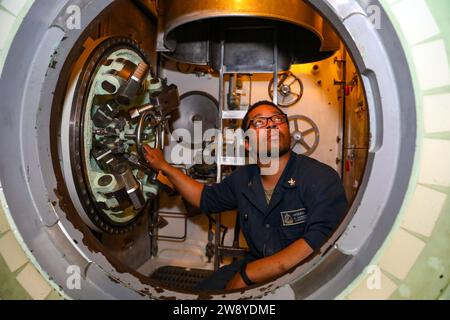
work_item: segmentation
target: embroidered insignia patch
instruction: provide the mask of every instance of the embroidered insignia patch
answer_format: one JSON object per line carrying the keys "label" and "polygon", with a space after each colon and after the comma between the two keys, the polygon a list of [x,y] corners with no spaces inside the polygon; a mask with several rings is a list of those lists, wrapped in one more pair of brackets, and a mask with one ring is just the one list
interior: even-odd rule
{"label": "embroidered insignia patch", "polygon": [[280,212],[282,220],[283,226],[289,226],[298,224],[303,223],[306,221],[306,208],[295,209],[297,210],[284,211]]}

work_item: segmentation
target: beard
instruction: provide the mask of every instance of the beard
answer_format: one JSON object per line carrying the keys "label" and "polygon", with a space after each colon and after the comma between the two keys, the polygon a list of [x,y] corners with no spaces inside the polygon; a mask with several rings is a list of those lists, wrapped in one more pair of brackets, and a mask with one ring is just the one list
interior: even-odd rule
{"label": "beard", "polygon": [[[290,142],[291,138],[289,132],[285,132],[277,130],[265,130],[267,131],[257,133],[254,129],[253,131],[248,130],[247,132],[248,136],[246,137],[248,145],[247,149],[248,153],[248,160],[250,163],[265,162],[269,161],[274,160],[290,152]],[[273,135],[276,137],[271,137]]]}
{"label": "beard", "polygon": [[[288,143],[287,147],[285,144],[283,147],[275,146],[278,148],[278,157],[284,156],[286,154],[291,150]],[[276,154],[277,152],[272,152],[272,148],[269,148],[266,153],[267,157],[272,157],[272,154]]]}
{"label": "beard", "polygon": [[[279,148],[278,152],[278,156],[280,157],[286,154],[290,151],[290,147],[286,146],[285,147]],[[270,147],[267,151],[267,155],[268,157],[272,157],[272,151]]]}

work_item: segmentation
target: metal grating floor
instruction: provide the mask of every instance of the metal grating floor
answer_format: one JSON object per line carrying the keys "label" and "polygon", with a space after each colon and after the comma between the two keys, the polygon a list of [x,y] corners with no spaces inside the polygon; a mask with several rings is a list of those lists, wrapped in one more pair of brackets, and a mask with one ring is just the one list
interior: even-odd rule
{"label": "metal grating floor", "polygon": [[197,284],[204,279],[210,276],[213,272],[212,270],[194,269],[187,269],[183,267],[171,266],[164,266],[157,269],[151,274],[150,278],[156,280],[160,282],[165,286],[175,289],[190,290]]}

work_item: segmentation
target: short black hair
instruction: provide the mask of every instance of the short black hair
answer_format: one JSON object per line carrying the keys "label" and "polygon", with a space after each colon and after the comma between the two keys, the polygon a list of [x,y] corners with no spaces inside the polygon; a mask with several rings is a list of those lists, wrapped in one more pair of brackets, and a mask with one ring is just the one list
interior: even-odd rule
{"label": "short black hair", "polygon": [[241,128],[244,132],[245,131],[248,129],[249,125],[248,123],[249,119],[248,120],[250,112],[257,108],[258,107],[264,105],[272,106],[273,107],[280,111],[282,114],[286,115],[280,107],[272,102],[267,100],[263,100],[255,103],[249,107],[242,121]]}

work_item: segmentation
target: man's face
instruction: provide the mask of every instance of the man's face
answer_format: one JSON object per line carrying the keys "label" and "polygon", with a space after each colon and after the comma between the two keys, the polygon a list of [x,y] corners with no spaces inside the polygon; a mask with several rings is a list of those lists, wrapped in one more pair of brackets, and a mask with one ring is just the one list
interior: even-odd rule
{"label": "man's face", "polygon": [[[272,117],[279,118],[284,116],[279,110],[272,106],[268,105],[261,105],[250,112],[248,118],[248,123],[249,125],[248,130],[252,130],[255,134],[249,134],[249,140],[246,144],[246,149],[249,150],[250,146],[253,148],[257,147],[258,155],[267,154],[274,154],[278,148],[279,157],[285,154],[290,150],[291,139],[288,122],[283,117],[283,121],[279,123],[270,119]],[[266,125],[258,128],[258,124],[265,123],[263,122],[267,121]],[[260,143],[264,141],[266,142],[266,146]]]}

